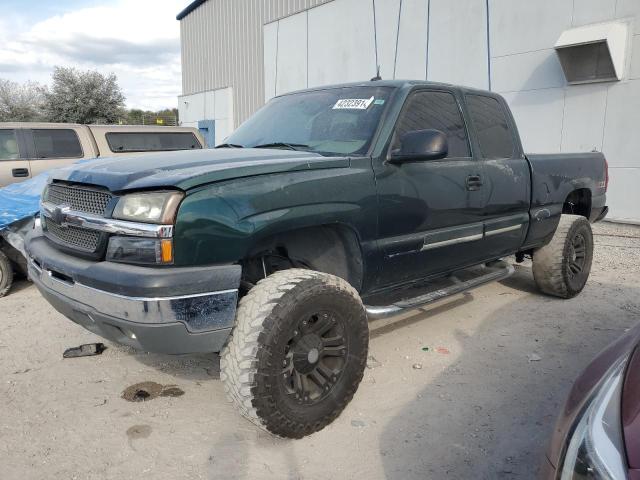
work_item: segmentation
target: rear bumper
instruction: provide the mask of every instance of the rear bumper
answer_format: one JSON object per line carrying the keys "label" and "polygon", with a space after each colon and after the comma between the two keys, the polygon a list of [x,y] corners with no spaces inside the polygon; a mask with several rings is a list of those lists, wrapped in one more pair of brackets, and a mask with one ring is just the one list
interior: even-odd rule
{"label": "rear bumper", "polygon": [[29,276],[43,295],[55,309],[76,323],[109,340],[151,352],[177,354],[221,351],[234,323],[241,267],[233,265],[203,268],[152,268],[83,260],[64,254],[52,248],[42,236],[30,239],[27,247]]}
{"label": "rear bumper", "polygon": [[593,220],[594,223],[602,220],[605,218],[609,211],[608,206],[604,206],[600,211],[600,212],[595,215],[595,220]]}
{"label": "rear bumper", "polygon": [[608,206],[606,206],[606,194],[602,194],[593,196],[591,200],[591,214],[589,220],[593,223],[603,220],[609,212]]}

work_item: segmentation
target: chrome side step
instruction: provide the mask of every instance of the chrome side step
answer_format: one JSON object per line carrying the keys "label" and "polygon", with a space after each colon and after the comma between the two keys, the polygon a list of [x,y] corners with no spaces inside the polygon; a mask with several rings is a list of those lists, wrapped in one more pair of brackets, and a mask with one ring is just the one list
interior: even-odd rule
{"label": "chrome side step", "polygon": [[491,282],[498,281],[508,277],[515,272],[514,266],[503,261],[498,261],[490,264],[475,268],[480,268],[480,272],[471,278],[464,280],[457,278],[465,271],[456,272],[445,279],[451,284],[427,292],[418,296],[397,301],[389,305],[374,306],[366,305],[365,307],[369,320],[381,319],[397,315],[404,312],[422,307],[438,300],[470,290]]}

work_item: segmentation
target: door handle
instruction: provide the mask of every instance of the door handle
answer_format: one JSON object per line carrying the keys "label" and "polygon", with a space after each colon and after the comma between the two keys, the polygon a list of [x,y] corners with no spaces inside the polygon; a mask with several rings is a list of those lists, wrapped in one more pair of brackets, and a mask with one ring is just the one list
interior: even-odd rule
{"label": "door handle", "polygon": [[13,177],[27,177],[29,176],[29,172],[28,168],[14,168],[13,170],[12,168],[12,173]]}
{"label": "door handle", "polygon": [[483,184],[482,179],[480,175],[471,175],[466,178],[466,186],[467,190],[472,191],[478,190]]}

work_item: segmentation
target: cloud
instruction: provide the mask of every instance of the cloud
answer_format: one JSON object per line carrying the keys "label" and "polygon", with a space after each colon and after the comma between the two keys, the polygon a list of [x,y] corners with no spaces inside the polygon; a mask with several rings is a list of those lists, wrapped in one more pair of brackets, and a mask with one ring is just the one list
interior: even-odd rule
{"label": "cloud", "polygon": [[146,66],[175,61],[176,56],[180,54],[180,44],[179,39],[161,39],[152,43],[137,43],[121,39],[110,39],[106,40],[93,38],[84,34],[77,34],[74,38],[61,40],[55,43],[48,43],[41,46],[51,53],[79,63],[90,63],[98,65],[112,65],[117,64],[135,66]]}
{"label": "cloud", "polygon": [[105,0],[101,5],[66,12],[29,24],[28,12],[19,12],[21,17],[0,20],[0,76],[19,81],[33,80],[47,83],[54,65],[71,66],[82,69],[96,69],[104,73],[115,72],[127,98],[128,106],[139,108],[152,109],[175,106],[181,90],[180,62],[179,23],[174,17],[184,6],[186,0]]}

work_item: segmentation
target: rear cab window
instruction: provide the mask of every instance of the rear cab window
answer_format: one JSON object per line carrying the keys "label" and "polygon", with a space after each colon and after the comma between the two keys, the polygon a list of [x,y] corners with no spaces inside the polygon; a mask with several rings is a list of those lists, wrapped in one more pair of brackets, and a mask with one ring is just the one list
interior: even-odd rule
{"label": "rear cab window", "polygon": [[445,91],[425,90],[418,90],[410,95],[405,104],[400,117],[397,123],[392,141],[392,150],[398,148],[403,135],[411,131],[435,129],[441,131],[447,136],[449,151],[446,158],[467,158],[471,156],[466,127],[457,100],[453,94]]}
{"label": "rear cab window", "polygon": [[16,160],[20,158],[16,133],[15,129],[0,129],[0,161],[5,160]]}
{"label": "rear cab window", "polygon": [[83,157],[83,150],[76,132],[72,129],[32,129],[32,134],[35,151],[35,158],[40,159],[73,158],[79,158]]}
{"label": "rear cab window", "polygon": [[510,128],[506,113],[503,106],[496,98],[482,95],[466,94],[466,100],[467,108],[472,122],[475,129],[482,156],[486,159],[500,159],[511,158],[515,155],[516,149],[513,137],[513,133]]}
{"label": "rear cab window", "polygon": [[201,149],[202,146],[195,135],[191,132],[110,132],[105,134],[106,139],[110,150],[115,153],[130,152],[165,151],[197,149]]}

